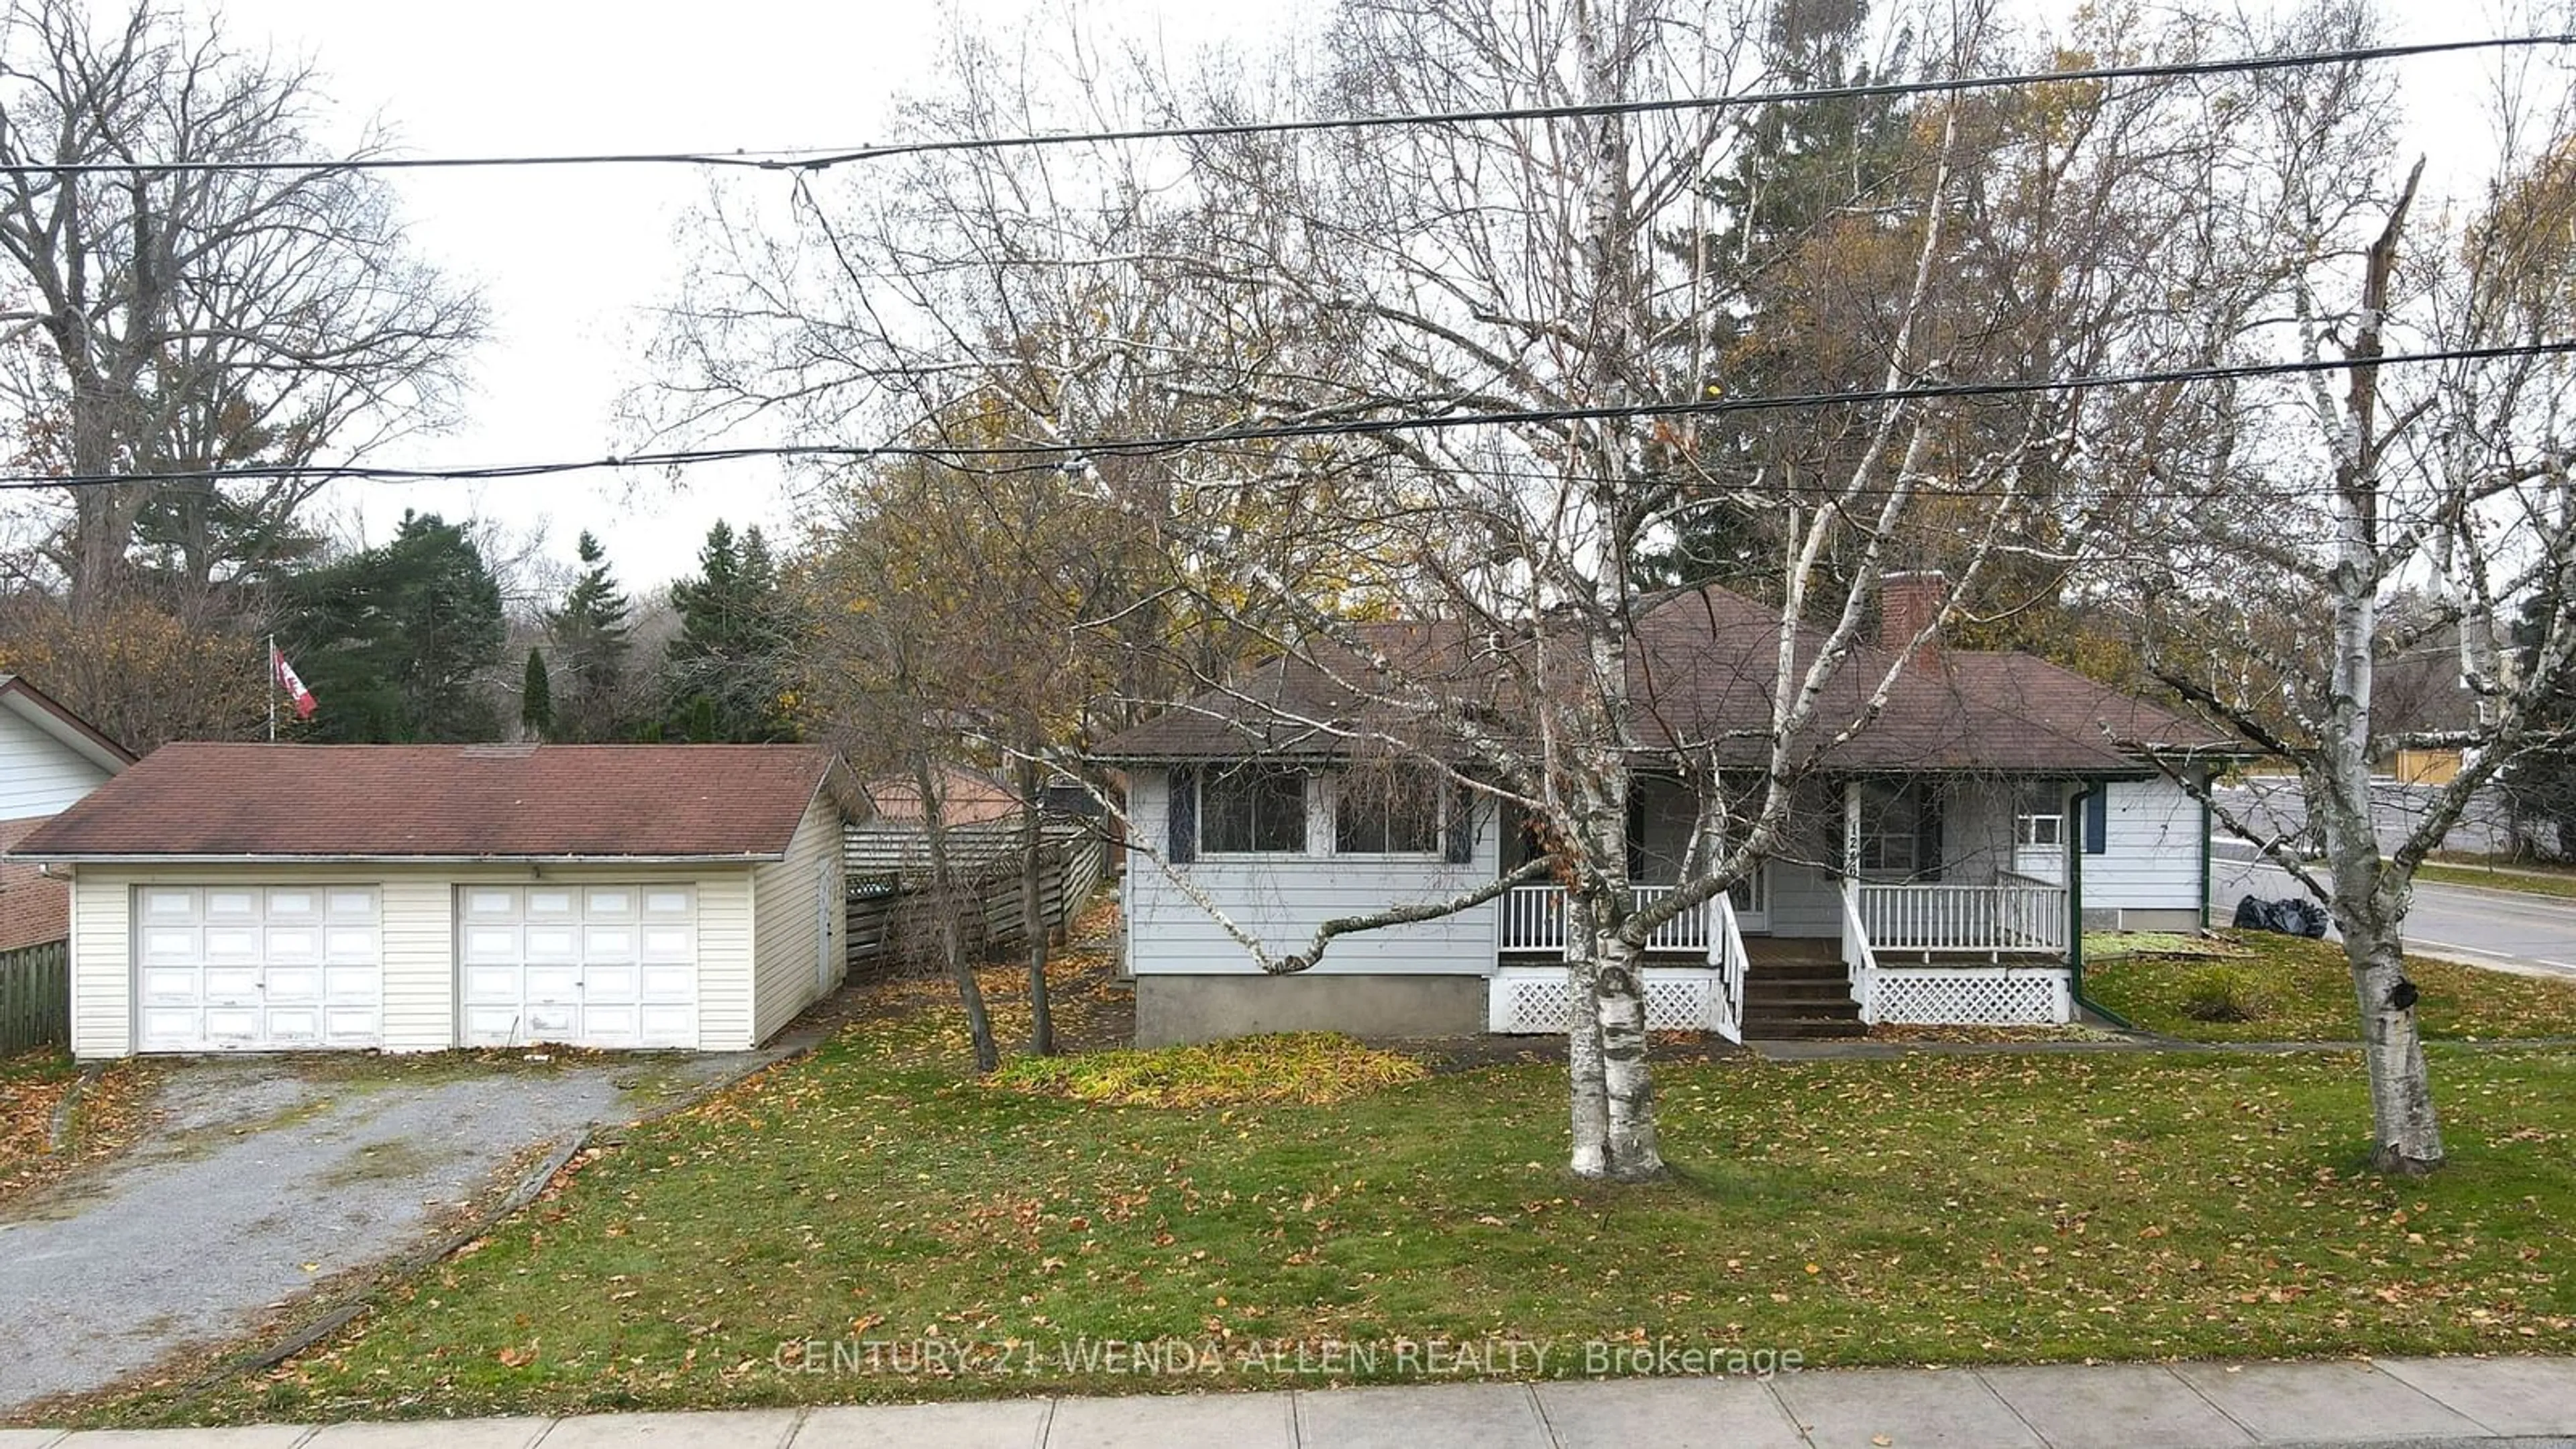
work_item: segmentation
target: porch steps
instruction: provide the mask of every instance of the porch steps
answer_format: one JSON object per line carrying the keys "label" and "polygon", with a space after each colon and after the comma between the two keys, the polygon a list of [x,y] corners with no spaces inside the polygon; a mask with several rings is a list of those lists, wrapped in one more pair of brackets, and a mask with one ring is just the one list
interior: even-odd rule
{"label": "porch steps", "polygon": [[1830,955],[1817,955],[1810,949],[1762,949],[1748,942],[1749,967],[1745,984],[1743,1036],[1750,1040],[1797,1040],[1855,1037],[1867,1034],[1856,1003],[1850,999],[1847,969]]}

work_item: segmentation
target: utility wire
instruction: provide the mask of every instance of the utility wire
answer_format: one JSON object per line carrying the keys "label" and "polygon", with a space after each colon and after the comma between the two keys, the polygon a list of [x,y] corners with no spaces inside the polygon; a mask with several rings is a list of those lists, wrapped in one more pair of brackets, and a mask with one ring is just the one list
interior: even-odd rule
{"label": "utility wire", "polygon": [[2576,45],[2576,33],[2428,42],[2209,60],[2086,67],[2055,71],[1754,91],[1648,100],[1407,113],[1393,115],[1240,122],[920,140],[837,148],[411,157],[368,156],[340,159],[28,162],[0,164],[0,176],[181,175],[217,173],[296,173],[606,166],[680,166],[811,173],[868,161],[924,154],[1442,125],[1458,125],[1733,109],[1786,103],[1946,94],[2078,82],[2220,76],[2479,51]]}
{"label": "utility wire", "polygon": [[313,480],[400,482],[501,480],[631,468],[663,469],[757,459],[857,462],[911,460],[951,463],[980,460],[1017,461],[1052,467],[1091,457],[1136,457],[1242,444],[1508,426],[1722,415],[1950,399],[2000,398],[2134,386],[2170,385],[2302,375],[2377,367],[2576,355],[2576,339],[2555,342],[2398,353],[2362,360],[2316,360],[2136,370],[2058,380],[1940,383],[1845,392],[1714,398],[1608,406],[1441,412],[1397,417],[1269,424],[1192,433],[1079,439],[1060,444],[965,444],[909,443],[866,445],[788,444],[674,450],[578,459],[449,468],[400,467],[357,463],[250,466],[210,470],[51,475],[23,472],[0,474],[0,489],[80,488],[142,483]]}

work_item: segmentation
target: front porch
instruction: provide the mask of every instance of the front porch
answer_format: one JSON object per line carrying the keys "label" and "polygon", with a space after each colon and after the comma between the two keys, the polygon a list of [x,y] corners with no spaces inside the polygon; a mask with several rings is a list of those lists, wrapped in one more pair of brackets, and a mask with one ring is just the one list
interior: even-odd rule
{"label": "front porch", "polygon": [[[1941,789],[1852,781],[1840,789],[1842,870],[1787,860],[1768,861],[1728,892],[1663,922],[1646,942],[1648,1028],[1715,1031],[1726,1037],[1852,1034],[1876,1022],[1959,1025],[2065,1024],[2075,1018],[2069,952],[2073,904],[2063,878],[2067,787],[2061,782],[1980,782]],[[1566,892],[1554,884],[1516,887],[1497,901],[1489,1025],[1496,1032],[1561,1033],[1573,1001],[1562,964],[1568,951]],[[1632,824],[1633,902],[1642,909],[1674,893],[1692,802],[1675,786],[1644,780]]]}

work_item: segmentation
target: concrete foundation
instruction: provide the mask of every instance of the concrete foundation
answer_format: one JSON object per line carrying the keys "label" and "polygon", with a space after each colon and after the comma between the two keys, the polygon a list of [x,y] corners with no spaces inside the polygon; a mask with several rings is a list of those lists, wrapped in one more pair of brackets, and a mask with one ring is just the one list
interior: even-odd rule
{"label": "concrete foundation", "polygon": [[1447,1036],[1482,1033],[1487,1021],[1488,983],[1483,976],[1329,974],[1278,977],[1238,975],[1139,976],[1135,979],[1136,1045],[1145,1047],[1185,1044],[1270,1032],[1331,1031],[1378,1037]]}
{"label": "concrete foundation", "polygon": [[2129,908],[2087,908],[2082,912],[2084,929],[2091,931],[2113,931],[2194,933],[2202,928],[2201,912],[2191,908],[2163,908],[2151,909]]}

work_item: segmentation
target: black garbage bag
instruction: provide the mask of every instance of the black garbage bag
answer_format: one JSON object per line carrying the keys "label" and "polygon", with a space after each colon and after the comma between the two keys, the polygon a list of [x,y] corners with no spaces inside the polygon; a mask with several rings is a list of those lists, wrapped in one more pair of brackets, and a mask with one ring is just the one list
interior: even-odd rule
{"label": "black garbage bag", "polygon": [[2329,917],[2318,903],[2301,898],[2267,900],[2249,895],[2241,898],[2233,919],[2233,926],[2238,929],[2257,930],[2322,939],[2326,932]]}

